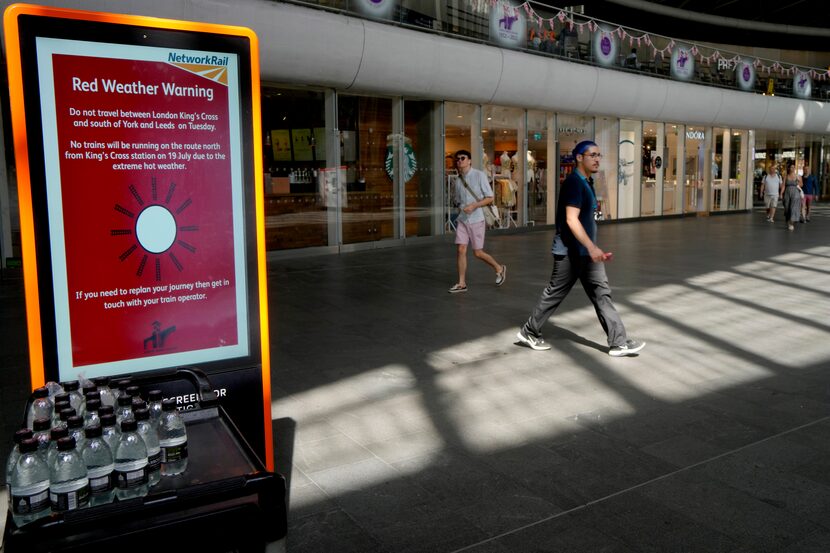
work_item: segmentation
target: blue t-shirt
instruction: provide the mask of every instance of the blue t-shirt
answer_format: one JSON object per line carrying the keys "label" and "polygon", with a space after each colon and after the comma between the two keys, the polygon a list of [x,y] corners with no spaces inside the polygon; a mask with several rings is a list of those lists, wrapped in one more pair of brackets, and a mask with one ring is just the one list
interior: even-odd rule
{"label": "blue t-shirt", "polygon": [[812,174],[803,178],[803,191],[805,195],[817,195],[817,181],[815,175]]}
{"label": "blue t-shirt", "polygon": [[560,189],[556,220],[556,232],[552,252],[557,255],[567,255],[569,248],[577,248],[580,255],[585,256],[589,255],[587,250],[574,236],[566,221],[566,206],[576,207],[580,209],[579,220],[592,242],[596,243],[596,223],[594,217],[597,206],[596,196],[593,187],[593,179],[583,177],[580,172],[575,170],[566,179]]}

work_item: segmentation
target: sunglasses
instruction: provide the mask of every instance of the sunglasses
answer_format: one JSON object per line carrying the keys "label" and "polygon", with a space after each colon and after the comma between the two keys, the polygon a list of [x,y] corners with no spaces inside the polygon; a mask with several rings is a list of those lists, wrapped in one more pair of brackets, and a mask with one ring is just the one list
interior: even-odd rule
{"label": "sunglasses", "polygon": [[467,160],[469,158],[466,156],[459,156],[455,158],[455,162]]}

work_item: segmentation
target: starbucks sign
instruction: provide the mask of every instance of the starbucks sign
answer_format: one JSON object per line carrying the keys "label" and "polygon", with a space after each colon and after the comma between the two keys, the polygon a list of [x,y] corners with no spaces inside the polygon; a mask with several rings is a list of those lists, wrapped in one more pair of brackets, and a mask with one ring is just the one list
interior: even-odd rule
{"label": "starbucks sign", "polygon": [[[404,144],[403,148],[404,158],[404,166],[402,171],[403,183],[407,182],[413,177],[417,167],[417,163],[413,147],[410,139],[404,137]],[[387,174],[390,179],[394,179],[394,149],[391,135],[387,141],[387,153],[385,161],[385,169]]]}

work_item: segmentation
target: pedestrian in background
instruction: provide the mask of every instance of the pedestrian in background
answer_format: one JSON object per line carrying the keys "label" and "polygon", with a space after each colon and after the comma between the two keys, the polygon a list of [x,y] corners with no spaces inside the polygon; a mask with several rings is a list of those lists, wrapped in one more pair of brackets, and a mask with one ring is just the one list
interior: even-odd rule
{"label": "pedestrian in background", "polygon": [[787,172],[784,181],[784,190],[782,195],[785,214],[785,219],[788,231],[793,231],[795,223],[800,222],[801,212],[801,179],[798,175],[794,163],[790,163],[787,167]]}
{"label": "pedestrian in background", "polygon": [[783,193],[783,183],[780,175],[774,163],[771,163],[767,173],[763,178],[760,190],[760,195],[764,202],[767,214],[766,221],[773,222],[776,209],[779,198]]}
{"label": "pedestrian in background", "polygon": [[806,222],[810,221],[811,206],[818,192],[818,184],[815,175],[811,174],[811,169],[809,164],[805,164],[803,170],[802,183],[803,181],[804,205],[804,217]]}
{"label": "pedestrian in background", "polygon": [[466,150],[458,150],[455,155],[455,162],[458,172],[455,188],[455,195],[460,211],[456,221],[456,233],[458,280],[448,291],[452,293],[467,292],[466,278],[468,245],[472,244],[474,256],[492,267],[496,273],[496,285],[500,286],[505,282],[507,267],[499,263],[483,249],[486,229],[486,221],[482,208],[494,202],[494,194],[486,174],[482,171],[472,168],[471,153]]}

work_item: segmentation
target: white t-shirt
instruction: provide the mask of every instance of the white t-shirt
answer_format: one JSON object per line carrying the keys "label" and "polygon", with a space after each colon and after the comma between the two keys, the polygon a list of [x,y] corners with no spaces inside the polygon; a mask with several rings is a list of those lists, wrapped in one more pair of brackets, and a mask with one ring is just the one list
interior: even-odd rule
{"label": "white t-shirt", "polygon": [[780,175],[776,172],[777,173],[769,174],[769,173],[764,177],[763,182],[765,189],[765,195],[772,196],[778,196],[779,194],[781,179]]}

